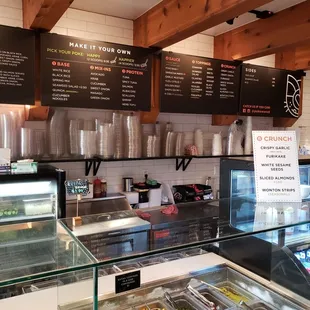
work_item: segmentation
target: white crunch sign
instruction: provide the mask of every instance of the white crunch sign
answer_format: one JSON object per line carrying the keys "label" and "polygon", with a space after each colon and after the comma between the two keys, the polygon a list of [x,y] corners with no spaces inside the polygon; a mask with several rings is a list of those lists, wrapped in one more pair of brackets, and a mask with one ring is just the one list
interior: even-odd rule
{"label": "white crunch sign", "polygon": [[253,131],[254,164],[255,168],[256,198],[258,202],[301,202],[298,156],[298,152],[295,131]]}

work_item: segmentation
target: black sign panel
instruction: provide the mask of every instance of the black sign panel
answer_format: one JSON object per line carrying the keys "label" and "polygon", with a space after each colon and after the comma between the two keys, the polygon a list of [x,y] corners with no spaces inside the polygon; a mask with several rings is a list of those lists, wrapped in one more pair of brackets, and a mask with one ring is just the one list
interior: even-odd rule
{"label": "black sign panel", "polygon": [[69,180],[65,181],[65,185],[67,193],[69,196],[78,195],[82,195],[86,196],[89,192],[89,184],[88,180],[76,179],[78,180]]}
{"label": "black sign panel", "polygon": [[4,26],[0,26],[0,101],[1,103],[34,105],[35,101],[35,33],[31,31],[23,29]]}
{"label": "black sign panel", "polygon": [[137,110],[150,111],[151,77],[151,57],[149,49],[140,48],[117,44],[79,39],[74,37],[63,36],[54,34],[41,34],[41,79],[42,105],[53,106],[109,109],[118,110]]}
{"label": "black sign panel", "polygon": [[271,68],[248,64],[244,64],[242,67],[241,83],[240,106],[240,113],[245,115],[262,116],[285,117],[298,117],[300,98],[300,89],[301,77],[305,74],[301,71],[291,71]]}
{"label": "black sign panel", "polygon": [[239,103],[240,67],[240,63],[236,62],[199,57],[168,52],[162,52],[162,59],[161,84],[161,112],[185,113],[224,114],[237,114]]}
{"label": "black sign panel", "polygon": [[141,281],[141,277],[140,270],[138,270],[136,271],[120,275],[115,277],[115,289],[116,293],[120,293],[135,289],[140,287]]}

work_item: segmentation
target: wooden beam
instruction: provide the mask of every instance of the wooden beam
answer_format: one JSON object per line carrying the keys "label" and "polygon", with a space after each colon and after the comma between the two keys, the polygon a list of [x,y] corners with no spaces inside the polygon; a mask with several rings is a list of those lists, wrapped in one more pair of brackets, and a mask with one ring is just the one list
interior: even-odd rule
{"label": "wooden beam", "polygon": [[220,35],[215,38],[215,47],[225,49],[226,59],[247,60],[279,52],[285,49],[292,49],[301,44],[310,43],[310,1],[305,1],[282,11],[267,19],[262,19],[248,24],[233,30],[227,33]]}
{"label": "wooden beam", "polygon": [[148,123],[156,123],[156,121],[160,111],[160,83],[161,65],[161,61],[160,56],[154,54],[153,59],[152,70],[151,91],[151,111],[149,112],[141,112],[140,117],[141,123],[145,124]]}
{"label": "wooden beam", "polygon": [[23,27],[29,29],[39,29],[41,30],[50,31],[69,7],[74,0],[23,0]]}
{"label": "wooden beam", "polygon": [[306,44],[296,47],[295,52],[295,69],[302,70],[310,70],[310,43]]}
{"label": "wooden beam", "polygon": [[223,1],[215,0],[164,0],[134,21],[134,45],[145,47],[155,46],[163,48],[187,38],[219,24],[272,1],[273,0],[227,0]]}

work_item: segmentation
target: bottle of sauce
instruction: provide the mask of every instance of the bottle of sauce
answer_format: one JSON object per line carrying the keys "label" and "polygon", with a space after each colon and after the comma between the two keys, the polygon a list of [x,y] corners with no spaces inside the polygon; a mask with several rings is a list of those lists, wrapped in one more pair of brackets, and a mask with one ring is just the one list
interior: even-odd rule
{"label": "bottle of sauce", "polygon": [[100,198],[101,196],[101,180],[98,178],[97,177],[95,181],[94,179],[93,186],[93,197],[96,198]]}
{"label": "bottle of sauce", "polygon": [[101,182],[101,197],[106,197],[107,195],[107,183],[106,179],[102,179]]}

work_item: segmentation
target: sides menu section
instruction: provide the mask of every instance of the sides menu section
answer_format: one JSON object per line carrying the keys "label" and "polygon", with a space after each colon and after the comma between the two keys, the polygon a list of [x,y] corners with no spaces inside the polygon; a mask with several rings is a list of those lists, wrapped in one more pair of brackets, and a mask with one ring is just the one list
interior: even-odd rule
{"label": "sides menu section", "polygon": [[23,29],[4,26],[0,26],[0,101],[1,103],[34,105],[35,101],[35,33],[32,31]]}
{"label": "sides menu section", "polygon": [[298,117],[300,98],[300,89],[301,79],[304,74],[302,71],[293,71],[283,70],[247,64],[243,64],[242,67],[241,83],[240,104],[240,112],[245,115],[283,117]]}
{"label": "sides menu section", "polygon": [[236,62],[206,58],[192,56],[167,52],[162,52],[161,90],[161,112],[185,113],[224,114],[237,114],[239,102],[240,68],[240,63]]}
{"label": "sides menu section", "polygon": [[151,54],[149,49],[135,47],[111,43],[85,40],[72,37],[64,36],[53,34],[41,34],[41,77],[42,105],[51,106],[94,108],[120,110],[137,110],[150,111],[151,87]]}

